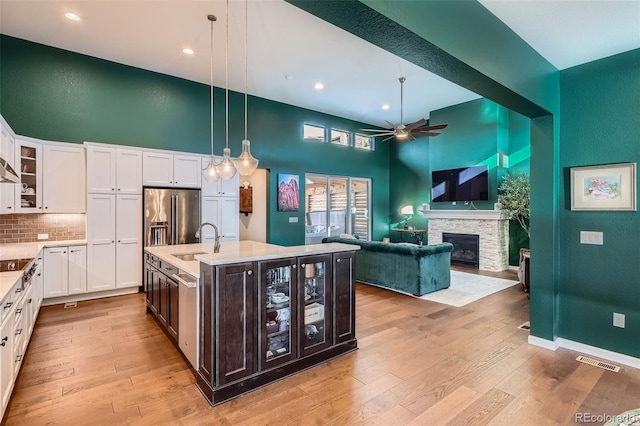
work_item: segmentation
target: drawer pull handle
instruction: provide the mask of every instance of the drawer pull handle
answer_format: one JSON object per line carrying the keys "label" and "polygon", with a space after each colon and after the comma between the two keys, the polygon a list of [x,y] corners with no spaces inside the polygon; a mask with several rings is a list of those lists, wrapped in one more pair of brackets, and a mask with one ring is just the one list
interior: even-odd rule
{"label": "drawer pull handle", "polygon": [[16,315],[21,314],[23,309],[22,308],[18,308],[17,310],[16,308]]}
{"label": "drawer pull handle", "polygon": [[18,336],[16,335],[21,335],[22,331],[22,329],[17,329],[15,335]]}
{"label": "drawer pull handle", "polygon": [[4,307],[4,309],[6,309],[10,308],[13,304],[13,302],[7,302]]}
{"label": "drawer pull handle", "polygon": [[22,290],[23,289],[17,288],[15,291],[15,293],[20,293]]}
{"label": "drawer pull handle", "polygon": [[0,346],[4,347],[5,346],[7,341],[8,341],[8,336],[5,336],[2,340],[0,344]]}

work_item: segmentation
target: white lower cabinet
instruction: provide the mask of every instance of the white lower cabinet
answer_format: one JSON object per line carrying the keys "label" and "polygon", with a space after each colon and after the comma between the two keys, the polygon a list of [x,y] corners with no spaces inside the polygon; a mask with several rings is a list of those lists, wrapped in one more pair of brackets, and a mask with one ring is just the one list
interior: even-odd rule
{"label": "white lower cabinet", "polygon": [[0,327],[0,400],[1,405],[0,419],[4,416],[18,374],[22,364],[40,307],[40,302],[37,295],[42,293],[42,280],[33,277],[30,284],[23,290],[20,278],[4,297],[1,303],[0,310],[2,310],[2,321]]}
{"label": "white lower cabinet", "polygon": [[142,249],[141,232],[142,210],[142,195],[120,195],[117,197],[116,214],[116,234],[117,238],[116,253],[116,288],[136,287],[141,285],[142,281]]}
{"label": "white lower cabinet", "polygon": [[87,284],[87,248],[84,246],[64,246],[66,247],[44,248],[44,298],[51,298],[84,293],[86,292]]}
{"label": "white lower cabinet", "polygon": [[14,326],[13,315],[10,315],[4,322],[0,330],[0,383],[1,399],[3,410],[3,414],[9,400],[13,386],[14,381],[13,366],[13,338]]}
{"label": "white lower cabinet", "polygon": [[[202,197],[201,206],[201,218],[202,222],[209,222],[215,224],[218,229],[221,241],[238,241],[239,225],[239,213],[238,205],[239,201],[237,197]],[[213,243],[215,239],[213,227],[205,226],[201,231],[201,243]]]}
{"label": "white lower cabinet", "polygon": [[88,280],[87,291],[93,292],[140,286],[142,282],[142,196],[134,194],[129,195],[89,194],[87,209]]}

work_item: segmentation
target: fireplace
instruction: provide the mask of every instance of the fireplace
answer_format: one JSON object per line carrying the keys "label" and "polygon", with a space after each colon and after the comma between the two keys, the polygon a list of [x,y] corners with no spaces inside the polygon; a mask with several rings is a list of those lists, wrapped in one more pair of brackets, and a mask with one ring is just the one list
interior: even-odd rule
{"label": "fireplace", "polygon": [[472,267],[479,270],[479,235],[451,233],[442,233],[442,241],[451,243],[454,247],[451,253],[451,264],[454,265]]}

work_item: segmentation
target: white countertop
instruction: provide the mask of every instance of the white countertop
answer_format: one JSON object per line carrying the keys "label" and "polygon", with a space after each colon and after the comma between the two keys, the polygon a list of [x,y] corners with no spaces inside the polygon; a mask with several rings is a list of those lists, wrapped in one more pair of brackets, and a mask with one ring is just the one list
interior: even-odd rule
{"label": "white countertop", "polygon": [[[63,241],[43,241],[26,243],[4,244],[0,245],[0,260],[21,259],[30,259],[35,258],[38,253],[45,247],[55,247],[77,245],[86,245],[86,240],[65,240]],[[7,293],[22,277],[22,271],[0,272],[0,299],[4,298]]]}
{"label": "white countertop", "polygon": [[0,260],[19,259],[24,259],[33,258],[45,247],[56,247],[78,245],[87,245],[87,240],[64,240],[62,241],[43,241],[24,243],[6,244],[0,245]]}
{"label": "white countertop", "polygon": [[[338,243],[295,246],[288,247],[252,241],[239,241],[235,242],[222,242],[219,253],[213,253],[214,244],[190,244],[166,246],[154,246],[146,247],[145,251],[199,279],[200,261],[209,265],[218,265],[263,260],[276,259],[284,257],[291,257],[359,250],[360,246]],[[194,261],[184,261],[177,258],[172,254],[188,253],[205,252],[206,254],[196,255]]]}

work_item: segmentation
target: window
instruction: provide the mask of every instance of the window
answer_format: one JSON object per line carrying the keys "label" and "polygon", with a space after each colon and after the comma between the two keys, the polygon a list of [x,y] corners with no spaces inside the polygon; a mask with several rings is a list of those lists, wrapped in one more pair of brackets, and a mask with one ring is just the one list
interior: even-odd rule
{"label": "window", "polygon": [[357,148],[368,150],[374,150],[374,138],[369,136],[358,134],[356,132],[354,140],[354,146]]}
{"label": "window", "polygon": [[350,139],[349,136],[350,136],[349,132],[339,130],[331,129],[331,143],[345,146],[349,146]]}
{"label": "window", "polygon": [[306,140],[316,141],[321,142],[325,142],[325,128],[321,126],[314,125],[308,124],[304,124],[303,131],[303,138]]}
{"label": "window", "polygon": [[310,174],[306,174],[305,179],[305,244],[319,244],[323,238],[329,236],[339,236],[346,233],[356,236],[363,240],[370,240],[371,230],[370,203],[370,193],[371,183],[369,179]]}

